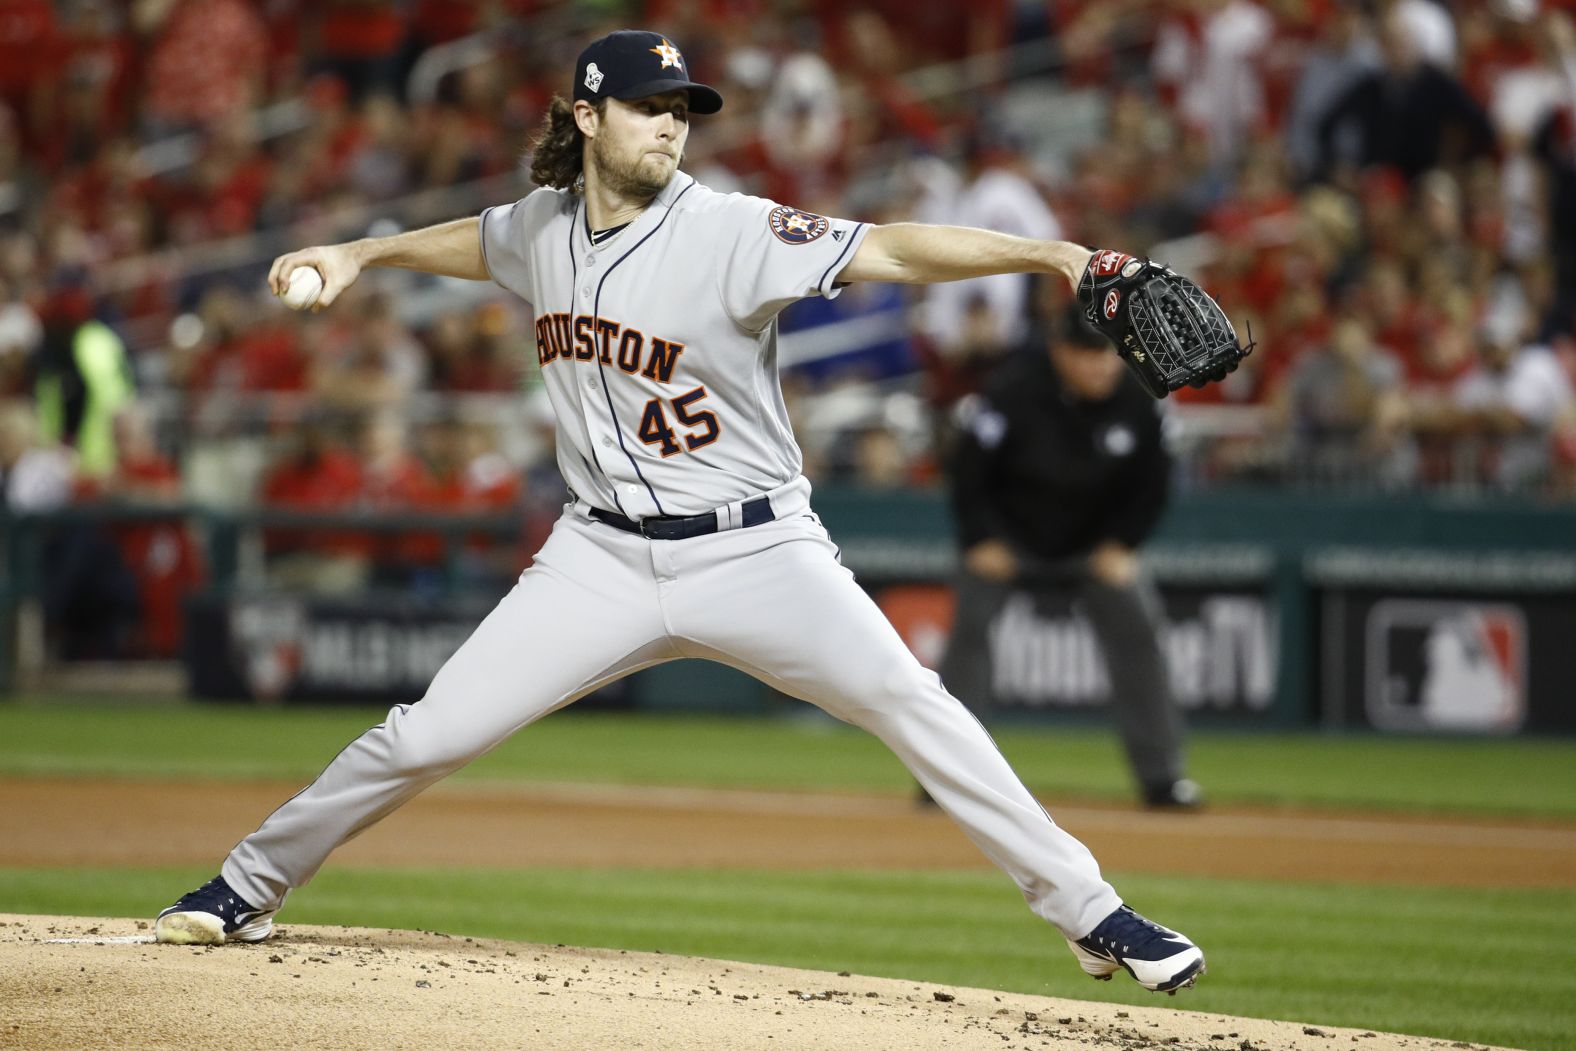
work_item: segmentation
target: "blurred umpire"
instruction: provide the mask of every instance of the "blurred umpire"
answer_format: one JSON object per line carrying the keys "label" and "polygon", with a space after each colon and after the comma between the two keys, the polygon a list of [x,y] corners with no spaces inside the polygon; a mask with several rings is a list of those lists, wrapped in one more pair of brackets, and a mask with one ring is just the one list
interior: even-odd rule
{"label": "blurred umpire", "polygon": [[1174,702],[1160,641],[1161,613],[1158,592],[1139,569],[1136,550],[1155,527],[1165,507],[1171,467],[1155,403],[1133,379],[1107,340],[1086,323],[1073,303],[1050,324],[1048,352],[1036,347],[1007,357],[986,382],[983,392],[961,403],[951,491],[963,557],[955,625],[940,673],[949,690],[978,712],[990,708],[993,664],[987,630],[1012,592],[1070,591],[1105,655],[1117,725],[1146,806],[1189,809],[1201,804],[1200,788],[1185,776],[1181,719]]}

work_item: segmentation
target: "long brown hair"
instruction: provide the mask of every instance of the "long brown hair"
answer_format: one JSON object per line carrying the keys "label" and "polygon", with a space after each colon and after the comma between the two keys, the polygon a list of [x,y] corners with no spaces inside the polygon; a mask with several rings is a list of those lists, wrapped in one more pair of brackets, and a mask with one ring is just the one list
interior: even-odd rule
{"label": "long brown hair", "polygon": [[[580,192],[583,169],[583,147],[586,140],[575,122],[573,104],[562,97],[555,95],[537,132],[530,144],[531,153],[530,172],[533,181],[539,185]],[[605,115],[606,100],[594,104],[599,116]]]}

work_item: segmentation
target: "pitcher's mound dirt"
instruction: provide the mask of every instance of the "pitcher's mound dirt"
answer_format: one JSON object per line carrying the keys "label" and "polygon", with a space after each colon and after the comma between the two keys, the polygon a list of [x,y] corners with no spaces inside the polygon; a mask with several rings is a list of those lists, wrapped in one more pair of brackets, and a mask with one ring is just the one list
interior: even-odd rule
{"label": "pitcher's mound dirt", "polygon": [[420,1049],[475,1048],[593,1051],[605,1049],[761,1049],[893,1051],[1102,1048],[1126,1051],[1325,1051],[1357,1045],[1364,1051],[1442,1051],[1467,1044],[1151,1008],[1125,1007],[921,983],[666,955],[478,940],[435,933],[284,925],[266,943],[202,949],[154,945],[146,921],[0,914],[0,1047],[31,1049],[179,1048],[188,1051],[228,1048]]}

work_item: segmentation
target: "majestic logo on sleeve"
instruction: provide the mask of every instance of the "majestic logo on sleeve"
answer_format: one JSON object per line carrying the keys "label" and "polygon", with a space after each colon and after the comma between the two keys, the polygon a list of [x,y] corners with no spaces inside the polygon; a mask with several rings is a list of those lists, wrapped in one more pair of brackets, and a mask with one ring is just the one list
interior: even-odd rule
{"label": "majestic logo on sleeve", "polygon": [[768,224],[778,239],[789,244],[804,244],[815,240],[827,232],[830,222],[826,217],[786,206],[778,206],[772,210],[768,217]]}
{"label": "majestic logo on sleeve", "polygon": [[686,72],[682,55],[665,37],[660,45],[649,50],[660,57],[662,61],[661,68],[678,67],[681,72]]}
{"label": "majestic logo on sleeve", "polygon": [[595,62],[588,64],[584,82],[587,88],[594,93],[598,92],[605,75],[600,70]]}

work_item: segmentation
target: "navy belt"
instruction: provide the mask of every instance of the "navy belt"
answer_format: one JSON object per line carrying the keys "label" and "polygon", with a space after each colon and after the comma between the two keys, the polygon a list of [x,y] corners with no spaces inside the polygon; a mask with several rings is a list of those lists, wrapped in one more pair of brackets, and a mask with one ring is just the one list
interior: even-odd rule
{"label": "navy belt", "polygon": [[[719,519],[719,512],[714,511],[692,516],[655,516],[636,521],[621,514],[593,507],[589,511],[590,516],[607,525],[654,540],[677,540],[716,533],[722,528]],[[773,521],[775,517],[768,497],[761,496],[744,502],[740,507],[740,521],[737,528],[746,528]]]}

